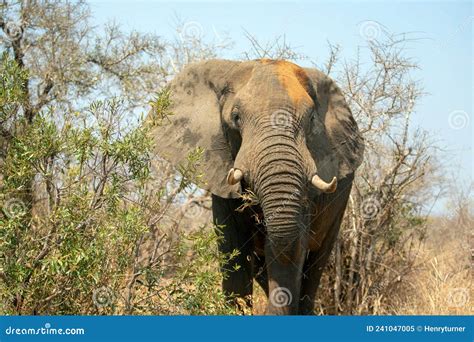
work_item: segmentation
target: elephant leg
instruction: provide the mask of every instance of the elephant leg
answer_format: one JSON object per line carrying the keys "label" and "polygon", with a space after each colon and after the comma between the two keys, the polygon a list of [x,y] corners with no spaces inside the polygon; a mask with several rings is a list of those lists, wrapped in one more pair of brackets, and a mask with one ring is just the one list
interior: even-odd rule
{"label": "elephant leg", "polygon": [[299,314],[304,315],[310,315],[314,314],[314,303],[316,294],[324,268],[327,262],[335,241],[338,234],[343,215],[343,211],[333,224],[329,230],[329,234],[325,237],[321,246],[318,250],[309,252],[304,264],[304,269],[303,273],[302,286],[300,297]]}
{"label": "elephant leg", "polygon": [[251,299],[253,283],[253,272],[251,263],[253,248],[252,231],[245,214],[235,211],[241,204],[240,199],[224,199],[212,194],[212,207],[214,223],[219,226],[217,231],[221,237],[218,244],[221,253],[230,254],[236,249],[239,251],[239,255],[221,265],[221,270],[223,273],[223,281],[222,285],[224,293],[228,298],[234,300],[234,297],[243,298],[247,305],[251,306]]}
{"label": "elephant leg", "polygon": [[[311,231],[317,234],[310,237],[310,250],[304,264],[302,284],[299,309],[299,314],[309,315],[314,314],[314,303],[317,290],[319,286],[321,277],[339,232],[340,227],[344,214],[352,187],[353,175],[349,175],[339,182],[338,188],[342,189],[340,193],[335,197],[332,195],[325,196],[320,198],[319,202],[315,203],[315,213],[319,213],[311,224]],[[319,230],[327,232],[323,237],[319,237]]]}
{"label": "elephant leg", "polygon": [[300,240],[286,246],[287,252],[281,252],[278,247],[276,248],[269,243],[266,243],[265,254],[269,283],[268,281],[269,299],[266,314],[275,315],[293,315],[298,313],[298,308],[300,295],[302,270],[304,258]]}

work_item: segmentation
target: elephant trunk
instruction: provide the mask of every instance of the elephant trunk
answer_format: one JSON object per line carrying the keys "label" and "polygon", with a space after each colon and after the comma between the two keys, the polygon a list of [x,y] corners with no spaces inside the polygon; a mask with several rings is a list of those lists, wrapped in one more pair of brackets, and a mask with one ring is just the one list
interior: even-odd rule
{"label": "elephant trunk", "polygon": [[266,313],[273,314],[294,314],[298,312],[298,308],[303,264],[306,247],[306,235],[307,225],[303,202],[306,195],[308,180],[308,168],[304,163],[302,153],[305,147],[296,141],[294,132],[286,130],[265,129],[265,125],[259,128],[260,135],[253,147],[254,164],[248,168],[250,185],[258,197],[265,218],[266,232],[265,254],[269,283],[269,300]]}
{"label": "elephant trunk", "polygon": [[[253,178],[252,187],[259,198],[266,222],[267,235],[269,243],[278,250],[279,254],[288,254],[295,244],[300,242],[305,230],[304,217],[302,201],[308,180],[307,173],[300,150],[300,146],[296,143],[293,135],[289,131],[277,132],[273,131],[260,137],[254,149],[257,154],[256,162],[252,170]],[[265,126],[259,130],[265,133]]]}

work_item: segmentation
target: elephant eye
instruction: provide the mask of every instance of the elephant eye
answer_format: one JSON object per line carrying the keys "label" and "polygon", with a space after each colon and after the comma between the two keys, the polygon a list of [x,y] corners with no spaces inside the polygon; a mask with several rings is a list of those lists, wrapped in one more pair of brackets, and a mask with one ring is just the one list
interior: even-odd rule
{"label": "elephant eye", "polygon": [[239,113],[237,109],[234,109],[231,114],[231,119],[234,125],[238,128],[240,128],[241,122],[240,114]]}
{"label": "elephant eye", "polygon": [[310,118],[311,122],[314,122],[316,116],[316,112],[317,111],[313,110],[310,115]]}

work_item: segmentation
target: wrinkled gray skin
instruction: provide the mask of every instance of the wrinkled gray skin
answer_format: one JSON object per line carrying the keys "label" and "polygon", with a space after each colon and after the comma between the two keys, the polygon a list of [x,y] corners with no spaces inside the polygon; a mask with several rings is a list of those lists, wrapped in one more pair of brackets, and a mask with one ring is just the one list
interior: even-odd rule
{"label": "wrinkled gray skin", "polygon": [[[363,153],[363,143],[352,115],[339,89],[334,82],[318,70],[302,68],[285,61],[260,60],[243,62],[212,60],[187,66],[171,83],[172,102],[171,124],[156,128],[152,133],[156,141],[157,153],[176,165],[184,160],[188,152],[199,146],[206,150],[200,167],[205,176],[205,188],[212,192],[214,221],[223,226],[223,239],[219,247],[223,252],[240,251],[240,255],[222,268],[228,271],[228,277],[222,282],[225,293],[247,298],[252,294],[253,280],[257,280],[269,297],[266,313],[271,314],[313,314],[315,296],[322,272],[337,235],[351,188],[354,172],[361,162]],[[259,204],[239,213],[236,209],[243,203],[239,197],[248,188],[258,196]],[[328,183],[337,176],[337,189],[332,193],[323,192],[310,182],[315,174]],[[235,184],[228,184],[227,174],[231,168],[242,170],[243,178]],[[236,272],[232,266],[236,264],[241,266]]]}

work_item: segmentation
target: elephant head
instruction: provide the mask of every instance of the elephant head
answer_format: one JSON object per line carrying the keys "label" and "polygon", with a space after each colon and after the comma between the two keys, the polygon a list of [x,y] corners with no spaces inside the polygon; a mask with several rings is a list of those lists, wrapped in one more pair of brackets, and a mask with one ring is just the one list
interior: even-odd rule
{"label": "elephant head", "polygon": [[309,216],[304,202],[323,193],[337,192],[338,181],[352,174],[362,161],[363,143],[356,124],[340,90],[332,80],[318,70],[302,68],[290,62],[275,60],[259,60],[242,62],[222,60],[211,60],[189,65],[176,76],[170,85],[173,115],[170,124],[158,127],[152,132],[158,154],[176,165],[182,162],[190,151],[199,146],[205,150],[200,166],[204,176],[204,187],[215,195],[224,198],[236,198],[249,187],[257,196],[265,217],[268,240],[274,255],[283,260],[300,260],[305,250],[304,232],[308,226]]}

